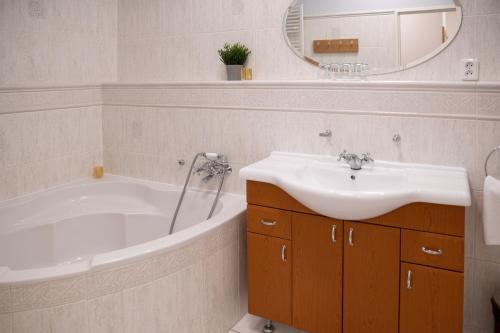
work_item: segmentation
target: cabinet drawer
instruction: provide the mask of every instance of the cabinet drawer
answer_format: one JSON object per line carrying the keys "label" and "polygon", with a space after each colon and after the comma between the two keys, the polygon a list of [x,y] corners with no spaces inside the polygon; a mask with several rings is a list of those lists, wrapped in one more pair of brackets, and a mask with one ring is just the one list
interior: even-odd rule
{"label": "cabinet drawer", "polygon": [[291,239],[291,212],[277,209],[252,205],[248,205],[247,214],[247,230],[250,232],[287,239]]}
{"label": "cabinet drawer", "polygon": [[460,237],[448,236],[437,234],[407,230],[402,230],[402,234],[401,251],[402,261],[430,266],[458,271],[463,272],[464,268],[464,239]]}

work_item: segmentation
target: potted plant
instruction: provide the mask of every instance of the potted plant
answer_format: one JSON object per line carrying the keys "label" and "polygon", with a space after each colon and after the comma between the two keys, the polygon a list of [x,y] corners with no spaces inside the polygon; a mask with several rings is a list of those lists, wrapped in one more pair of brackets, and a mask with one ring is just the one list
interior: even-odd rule
{"label": "potted plant", "polygon": [[221,61],[226,65],[227,75],[227,79],[231,81],[234,80],[241,80],[241,68],[246,64],[247,59],[251,52],[246,46],[238,42],[233,44],[225,43],[223,48],[218,51]]}

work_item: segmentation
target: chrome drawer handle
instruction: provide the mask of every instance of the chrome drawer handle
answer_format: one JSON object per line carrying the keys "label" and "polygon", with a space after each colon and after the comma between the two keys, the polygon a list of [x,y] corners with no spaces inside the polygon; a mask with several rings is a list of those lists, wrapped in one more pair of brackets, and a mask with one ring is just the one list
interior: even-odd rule
{"label": "chrome drawer handle", "polygon": [[287,261],[286,254],[286,249],[287,249],[286,245],[282,245],[281,252],[281,258],[283,262],[286,262]]}
{"label": "chrome drawer handle", "polygon": [[353,234],[354,230],[351,226],[351,228],[349,228],[349,232],[348,241],[349,245],[352,246],[354,245],[353,240]]}
{"label": "chrome drawer handle", "polygon": [[335,243],[336,243],[336,230],[337,226],[335,225],[333,225],[332,228],[332,233],[331,238],[332,236],[332,242]]}
{"label": "chrome drawer handle", "polygon": [[407,272],[407,278],[406,285],[407,289],[412,289],[412,272],[413,271],[409,270]]}
{"label": "chrome drawer handle", "polygon": [[277,223],[277,221],[270,221],[262,220],[259,222],[263,225],[268,226],[275,226]]}
{"label": "chrome drawer handle", "polygon": [[421,251],[429,255],[433,255],[437,256],[438,255],[442,255],[443,253],[444,252],[440,249],[435,250],[426,248],[424,245],[421,249]]}

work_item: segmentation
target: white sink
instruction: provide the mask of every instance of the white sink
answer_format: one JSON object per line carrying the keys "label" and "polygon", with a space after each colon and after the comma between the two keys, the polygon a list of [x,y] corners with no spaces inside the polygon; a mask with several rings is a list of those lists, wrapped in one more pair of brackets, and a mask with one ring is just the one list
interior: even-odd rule
{"label": "white sink", "polygon": [[243,179],[270,183],[280,187],[311,210],[333,218],[351,220],[362,220],[382,215],[410,203],[419,202],[461,206],[470,206],[470,193],[466,170],[462,168],[435,166],[376,161],[357,171],[352,171],[345,162],[338,162],[334,156],[309,155],[274,152],[269,157],[240,170],[240,175]]}

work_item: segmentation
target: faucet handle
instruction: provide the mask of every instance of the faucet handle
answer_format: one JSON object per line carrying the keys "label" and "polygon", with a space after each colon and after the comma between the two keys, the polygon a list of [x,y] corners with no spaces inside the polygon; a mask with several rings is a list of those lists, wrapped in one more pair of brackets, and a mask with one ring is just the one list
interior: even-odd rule
{"label": "faucet handle", "polygon": [[374,160],[371,156],[369,152],[365,153],[363,153],[362,156],[362,160],[368,163],[370,162],[374,162]]}
{"label": "faucet handle", "polygon": [[346,158],[347,154],[347,150],[343,150],[339,155],[337,161],[341,161],[341,160]]}

